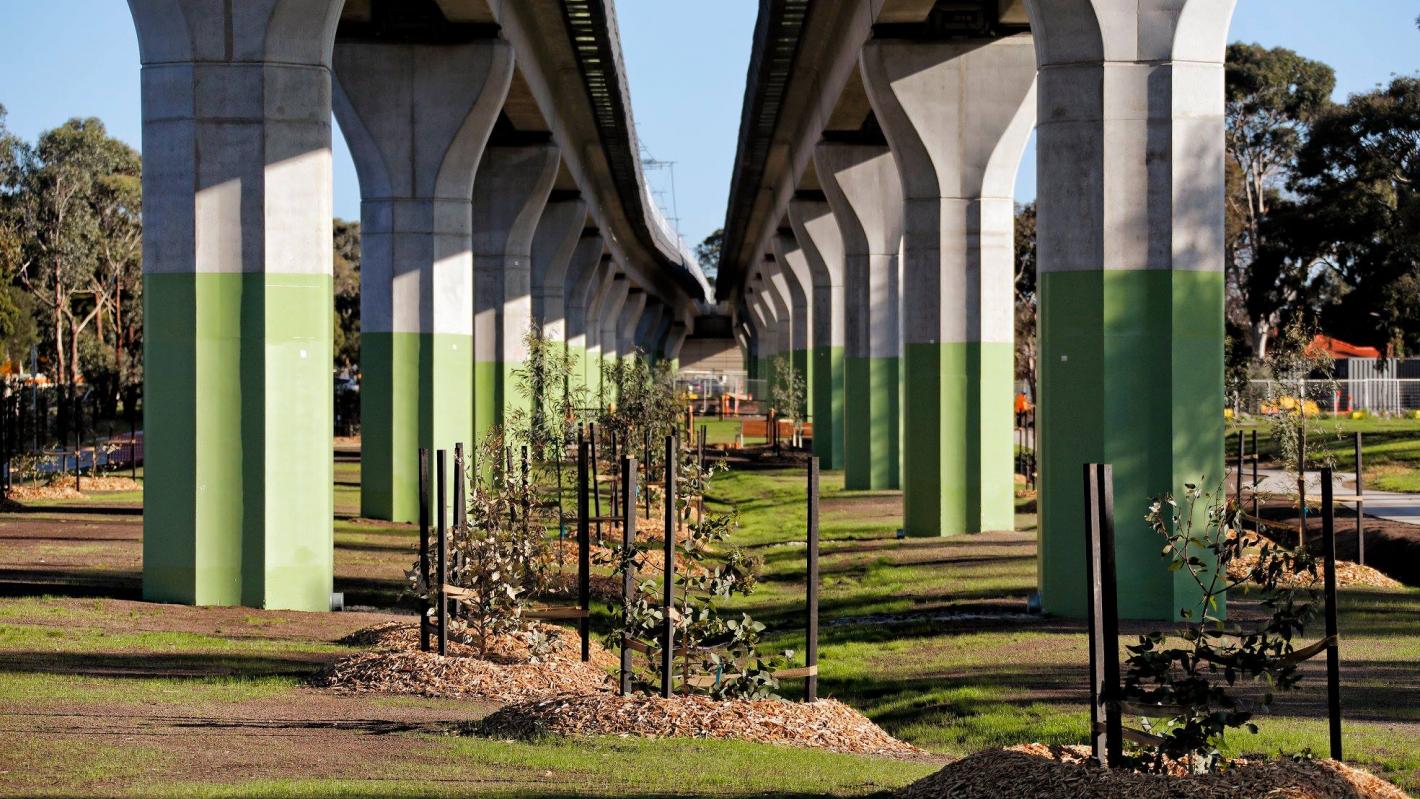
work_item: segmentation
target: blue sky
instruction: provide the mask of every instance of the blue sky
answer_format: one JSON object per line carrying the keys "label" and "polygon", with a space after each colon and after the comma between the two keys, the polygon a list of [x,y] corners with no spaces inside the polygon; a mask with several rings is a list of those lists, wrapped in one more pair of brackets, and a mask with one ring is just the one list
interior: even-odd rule
{"label": "blue sky", "polygon": [[[683,235],[694,244],[723,222],[757,2],[751,0],[621,0],[617,4],[638,132],[650,156],[675,164],[675,202]],[[126,4],[120,0],[5,0],[5,25],[0,27],[0,103],[8,107],[10,129],[28,139],[75,116],[97,116],[106,122],[112,134],[137,146],[140,140],[138,51]],[[1415,0],[1239,0],[1231,38],[1290,48],[1333,65],[1338,73],[1338,99],[1388,81],[1391,75],[1420,73],[1420,34],[1415,25],[1420,3]],[[358,188],[346,148],[336,137],[336,214],[358,219]],[[1034,151],[1023,162],[1017,193],[1022,200],[1034,197]],[[668,169],[647,173],[669,216],[672,210]]]}

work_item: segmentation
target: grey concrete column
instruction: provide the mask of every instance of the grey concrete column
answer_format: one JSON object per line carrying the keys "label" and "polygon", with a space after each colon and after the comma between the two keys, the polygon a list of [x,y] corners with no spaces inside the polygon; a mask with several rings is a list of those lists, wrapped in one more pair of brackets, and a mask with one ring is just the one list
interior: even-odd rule
{"label": "grey concrete column", "polygon": [[[587,309],[587,354],[586,375],[593,393],[600,395],[607,350],[603,340],[603,308],[612,292],[619,271],[611,257],[607,256],[598,266],[594,290],[591,292]],[[614,341],[610,348],[615,349]]]}
{"label": "grey concrete column", "polygon": [[475,433],[480,437],[504,421],[508,412],[517,407],[526,410],[528,399],[515,389],[515,374],[525,358],[523,339],[531,325],[531,250],[533,236],[554,183],[560,163],[560,150],[552,144],[487,148],[477,171],[473,192],[474,310],[474,405]]}
{"label": "grey concrete column", "polygon": [[689,327],[685,322],[677,320],[671,323],[668,331],[665,349],[665,358],[673,364],[673,368],[678,369],[679,357],[684,343],[689,333]]}
{"label": "grey concrete column", "polygon": [[1029,34],[998,39],[927,42],[877,39],[866,44],[861,57],[862,76],[871,102],[897,161],[905,197],[903,259],[903,319],[904,526],[909,535],[936,535],[1012,528],[1014,521],[1013,430],[1014,186],[1018,164],[1034,123],[1035,52]]}
{"label": "grey concrete column", "polygon": [[668,338],[672,325],[678,321],[676,310],[670,306],[663,306],[663,311],[656,326],[650,333],[649,339],[654,350],[659,358],[666,359],[670,357],[667,353],[668,347]]}
{"label": "grey concrete column", "polygon": [[603,296],[598,313],[600,356],[599,370],[601,374],[600,398],[604,404],[616,400],[618,387],[608,383],[607,372],[614,367],[621,355],[619,333],[621,312],[628,298],[631,287],[630,282],[625,273],[618,271],[609,283]]}
{"label": "grey concrete column", "polygon": [[641,349],[649,360],[656,360],[661,356],[656,346],[660,343],[654,336],[663,316],[666,312],[666,308],[663,302],[656,298],[648,295],[646,305],[636,326],[634,336],[635,345]]}
{"label": "grey concrete column", "polygon": [[805,411],[812,418],[812,397],[808,387],[812,385],[811,358],[813,321],[812,316],[812,285],[807,258],[790,229],[781,228],[772,239],[773,252],[788,295],[790,308],[791,342],[789,357],[793,369],[804,382],[805,390]]}
{"label": "grey concrete column", "polygon": [[362,200],[361,317],[361,515],[406,522],[419,520],[418,465],[408,454],[421,448],[450,448],[455,443],[473,444],[473,279],[471,197],[476,169],[511,82],[514,56],[506,42],[490,40],[450,46],[340,40],[335,47],[335,111],[349,144],[360,179]]}
{"label": "grey concrete column", "polygon": [[870,144],[820,143],[813,154],[816,170],[844,242],[845,348],[845,486],[851,489],[880,489],[899,487],[899,334],[898,257],[901,241],[903,197],[896,164],[888,147]]}
{"label": "grey concrete column", "polygon": [[532,240],[531,259],[532,318],[549,340],[566,342],[566,287],[569,265],[582,238],[588,214],[587,204],[578,197],[551,201],[546,204]]}
{"label": "grey concrete column", "polygon": [[1159,553],[1159,538],[1142,520],[1151,497],[1167,492],[1182,494],[1186,482],[1213,486],[1223,473],[1224,141],[1224,57],[1233,0],[1178,0],[1107,4],[1060,0],[1027,0],[1039,64],[1038,89],[1040,352],[1040,589],[1047,612],[1077,617],[1086,613],[1080,480],[1082,462],[1114,463],[1119,607],[1126,617],[1176,619],[1180,609],[1197,607],[1198,589],[1188,577],[1169,572]]}
{"label": "grey concrete column", "polygon": [[151,601],[328,611],[333,571],[332,516],[331,52],[341,0],[251,0],[240,4],[178,0],[130,0],[142,58],[145,336],[145,415],[147,484],[143,544],[143,595]]}
{"label": "grey concrete column", "polygon": [[629,359],[637,354],[638,343],[635,335],[647,303],[648,296],[644,290],[634,286],[629,288],[627,298],[623,304],[617,325],[618,353],[624,359]]}
{"label": "grey concrete column", "polygon": [[590,357],[589,349],[593,335],[588,320],[588,311],[601,287],[602,265],[606,255],[604,242],[599,233],[583,233],[579,239],[569,262],[564,283],[564,306],[566,322],[565,332],[568,354],[578,362],[573,369],[574,375],[581,375],[580,387],[588,387],[587,378]]}
{"label": "grey concrete column", "polygon": [[799,196],[791,200],[788,211],[790,224],[810,272],[812,287],[811,304],[812,346],[809,388],[814,426],[813,449],[824,469],[842,469],[844,461],[844,306],[843,283],[844,262],[842,237],[827,201],[820,198]]}

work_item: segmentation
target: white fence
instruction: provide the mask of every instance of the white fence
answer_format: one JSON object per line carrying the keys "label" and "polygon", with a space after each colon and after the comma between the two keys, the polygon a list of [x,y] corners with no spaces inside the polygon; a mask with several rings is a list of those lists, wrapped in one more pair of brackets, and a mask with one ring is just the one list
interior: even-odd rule
{"label": "white fence", "polygon": [[1240,410],[1249,413],[1258,413],[1267,410],[1263,406],[1280,405],[1288,409],[1295,407],[1294,402],[1300,394],[1310,406],[1314,404],[1317,411],[1325,413],[1344,413],[1354,411],[1391,415],[1406,414],[1420,409],[1420,379],[1387,377],[1356,377],[1331,380],[1310,380],[1282,385],[1275,381],[1255,380],[1249,382],[1243,396],[1239,398]]}

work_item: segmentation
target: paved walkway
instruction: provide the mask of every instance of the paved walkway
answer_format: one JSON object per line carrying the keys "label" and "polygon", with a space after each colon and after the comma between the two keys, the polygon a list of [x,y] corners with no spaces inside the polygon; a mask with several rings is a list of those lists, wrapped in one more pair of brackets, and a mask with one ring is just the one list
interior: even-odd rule
{"label": "paved walkway", "polygon": [[[1420,524],[1420,494],[1378,491],[1366,487],[1362,495],[1366,515],[1391,521],[1412,524]],[[1295,496],[1297,488],[1295,476],[1279,469],[1260,469],[1258,491],[1264,495],[1283,496]],[[1355,473],[1335,472],[1333,476],[1333,495],[1339,500],[1350,501],[1355,495]],[[1306,490],[1308,499],[1314,501],[1321,496],[1321,473],[1313,472],[1306,475]],[[1235,470],[1229,468],[1228,487],[1235,487]],[[1245,471],[1245,489],[1249,488],[1250,471]]]}

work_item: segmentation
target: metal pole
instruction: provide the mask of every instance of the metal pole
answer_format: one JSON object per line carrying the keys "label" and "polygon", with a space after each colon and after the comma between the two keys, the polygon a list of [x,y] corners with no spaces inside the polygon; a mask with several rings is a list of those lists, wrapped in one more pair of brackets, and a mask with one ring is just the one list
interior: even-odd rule
{"label": "metal pole", "polygon": [[[454,450],[453,503],[453,523],[456,529],[462,529],[466,526],[467,518],[467,506],[465,494],[466,467],[464,453],[464,447],[462,443],[456,443]],[[461,576],[465,565],[459,554],[455,551],[452,566],[452,571],[455,576],[451,579],[455,581]],[[459,618],[463,612],[462,606],[454,605],[453,612],[454,618]]]}
{"label": "metal pole", "polygon": [[1243,500],[1243,472],[1246,459],[1246,452],[1244,432],[1240,429],[1237,434],[1237,456],[1236,489],[1236,501],[1239,508],[1241,508]]}
{"label": "metal pole", "polygon": [[1122,726],[1118,704],[1119,672],[1118,633],[1112,483],[1112,467],[1108,464],[1087,464],[1084,469],[1087,584],[1088,588],[1091,685],[1091,738],[1094,757],[1107,767],[1119,767],[1122,757]]}
{"label": "metal pole", "polygon": [[1325,567],[1324,589],[1325,593],[1325,622],[1327,639],[1327,680],[1330,757],[1338,761],[1342,760],[1341,711],[1339,687],[1339,661],[1337,609],[1336,552],[1334,530],[1334,515],[1332,491],[1332,470],[1326,467],[1322,472],[1322,527]]}
{"label": "metal pole", "polygon": [[[430,486],[430,449],[420,447],[418,467],[419,493],[419,564],[421,577],[432,598],[432,582],[430,576],[429,551],[430,535],[430,510],[429,506]],[[420,615],[420,649],[425,652],[429,652],[431,630],[429,611],[432,607],[432,602],[428,598]]]}
{"label": "metal pole", "polygon": [[635,542],[636,528],[635,496],[637,463],[630,457],[620,460],[622,478],[621,487],[623,498],[619,506],[622,511],[622,549],[625,567],[622,584],[623,613],[620,652],[620,667],[619,694],[623,696],[631,692],[632,662],[629,631],[631,606],[636,590],[634,560],[629,557]]}
{"label": "metal pole", "polygon": [[1254,454],[1254,458],[1252,462],[1253,508],[1253,516],[1257,520],[1255,524],[1260,531],[1261,526],[1260,517],[1260,502],[1258,488],[1260,481],[1259,470],[1260,466],[1258,452],[1257,430],[1253,429],[1250,436],[1251,449]]}
{"label": "metal pole", "polygon": [[813,456],[809,461],[807,477],[807,544],[806,627],[805,662],[810,671],[805,680],[805,702],[816,702],[817,686],[818,644],[819,533],[819,459]]}
{"label": "metal pole", "polygon": [[438,515],[436,524],[437,542],[436,546],[437,560],[437,620],[438,654],[443,657],[447,652],[447,601],[444,588],[447,577],[447,472],[446,451],[441,449],[437,451],[437,501],[436,506]]}
{"label": "metal pole", "polygon": [[673,587],[675,567],[675,528],[674,505],[675,483],[674,465],[675,455],[675,439],[668,434],[665,438],[665,483],[664,490],[665,508],[664,517],[663,620],[663,633],[661,694],[663,698],[670,698],[672,690],[674,635],[674,600]]}
{"label": "metal pole", "polygon": [[75,452],[75,469],[74,474],[76,491],[81,491],[81,465],[82,437],[82,402],[76,388],[72,396],[71,410],[74,416]]}
{"label": "metal pole", "polygon": [[1355,486],[1356,514],[1357,556],[1359,565],[1365,565],[1364,512],[1363,487],[1363,442],[1362,433],[1358,431],[1354,436],[1354,447],[1356,467]]}
{"label": "metal pole", "polygon": [[581,644],[581,661],[587,663],[590,659],[590,621],[587,614],[590,608],[590,531],[589,514],[590,510],[589,491],[589,441],[579,442],[578,463],[578,528],[577,532],[578,550],[578,607],[583,612],[579,620],[579,633]]}
{"label": "metal pole", "polygon": [[1298,503],[1300,524],[1299,529],[1299,548],[1306,547],[1307,523],[1307,511],[1305,499],[1306,495],[1305,487],[1306,455],[1305,402],[1300,400],[1299,415],[1298,446]]}
{"label": "metal pole", "polygon": [[598,544],[602,544],[604,540],[600,518],[601,514],[600,505],[600,486],[598,473],[596,424],[593,422],[588,425],[588,439],[590,447],[589,454],[591,487],[594,506],[593,509],[597,518],[596,529]]}
{"label": "metal pole", "polygon": [[698,479],[701,483],[699,495],[697,499],[697,512],[696,519],[697,527],[702,523],[704,511],[705,467],[705,457],[704,452],[708,437],[708,426],[703,424],[699,428],[697,463],[698,463]]}

